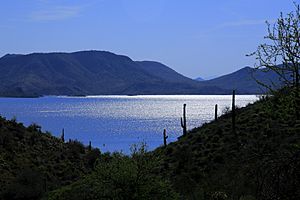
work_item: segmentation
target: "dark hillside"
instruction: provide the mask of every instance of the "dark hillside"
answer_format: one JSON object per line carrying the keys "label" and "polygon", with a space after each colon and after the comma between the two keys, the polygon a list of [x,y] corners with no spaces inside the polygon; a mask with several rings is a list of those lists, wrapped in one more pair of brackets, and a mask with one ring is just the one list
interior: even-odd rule
{"label": "dark hillside", "polygon": [[65,143],[60,139],[54,137],[47,133],[42,133],[39,126],[33,125],[26,128],[20,123],[18,123],[14,120],[6,120],[0,117],[0,199],[7,199],[11,200],[18,199],[40,199],[42,195],[46,192],[68,184],[78,179],[92,170],[96,159],[100,157],[100,151],[97,149],[89,149],[85,147],[78,141],[70,141]]}
{"label": "dark hillside", "polygon": [[236,111],[236,133],[232,133],[231,116],[231,112],[227,112],[219,118],[217,122],[212,122],[190,131],[188,135],[180,138],[178,141],[170,144],[165,148],[158,149],[155,153],[163,156],[161,168],[164,175],[169,177],[177,191],[178,191],[189,199],[210,199],[213,195],[221,197],[216,199],[294,199],[300,199],[300,121],[295,120],[295,116],[293,108],[294,103],[291,92],[287,91],[281,91],[273,97],[264,98],[258,102]]}
{"label": "dark hillside", "polygon": [[217,120],[192,130],[185,136],[180,137],[178,141],[168,144],[166,148],[161,147],[150,153],[146,153],[144,148],[134,149],[131,157],[118,153],[101,155],[99,150],[86,148],[79,141],[72,141],[65,143],[60,139],[54,137],[47,133],[42,133],[37,125],[32,125],[27,128],[13,120],[0,119],[0,199],[38,199],[42,198],[59,200],[72,199],[176,199],[210,199],[269,200],[278,199],[299,200],[300,194],[300,121],[295,118],[295,104],[293,91],[289,89],[283,89],[272,96],[264,97],[259,101],[246,107],[236,109],[236,128],[234,133],[232,129],[232,113],[228,110]]}
{"label": "dark hillside", "polygon": [[179,199],[212,200],[272,200],[277,199],[296,200],[300,199],[300,121],[295,120],[293,105],[294,105],[292,92],[288,90],[283,90],[271,97],[266,97],[255,103],[236,110],[236,132],[232,131],[231,117],[232,113],[227,110],[216,122],[212,122],[190,131],[186,136],[180,137],[178,141],[170,144],[166,148],[161,147],[150,153],[141,152],[135,153],[131,157],[115,154],[109,162],[98,164],[96,169],[91,175],[72,184],[50,193],[48,199],[52,200],[84,199],[104,199],[104,195],[107,199],[178,199],[176,192],[180,194]]}

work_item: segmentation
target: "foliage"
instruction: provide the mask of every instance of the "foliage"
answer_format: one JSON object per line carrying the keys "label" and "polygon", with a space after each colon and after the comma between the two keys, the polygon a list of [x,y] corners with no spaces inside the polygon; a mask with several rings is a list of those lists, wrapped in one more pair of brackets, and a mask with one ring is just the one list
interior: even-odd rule
{"label": "foliage", "polygon": [[236,110],[236,134],[232,134],[231,119],[231,114],[230,112],[220,117],[217,122],[211,122],[189,132],[185,137],[181,137],[179,141],[170,144],[165,148],[156,149],[155,154],[161,157],[161,173],[170,179],[175,189],[179,192],[187,199],[205,199],[222,198],[219,196],[215,198],[216,194],[221,194],[228,199],[255,199],[259,200],[266,199],[300,199],[300,193],[300,121],[296,119],[293,113],[293,89],[289,88],[284,88],[274,94],[244,108],[240,108]]}
{"label": "foliage", "polygon": [[[285,16],[281,13],[281,14],[277,21],[272,25],[268,23],[268,34],[265,38],[270,42],[263,44],[259,45],[257,51],[250,55],[254,55],[258,61],[258,65],[257,68],[261,68],[265,71],[272,71],[278,74],[287,87],[295,86],[299,87],[300,47],[300,6],[295,3],[296,8],[294,12],[291,12]],[[264,85],[270,89],[273,87],[266,85]]]}
{"label": "foliage", "polygon": [[[296,10],[289,13],[285,16],[281,13],[280,17],[277,19],[276,23],[272,26],[268,22],[268,34],[265,38],[270,42],[263,44],[259,45],[257,51],[251,54],[255,56],[259,63],[257,68],[261,69],[266,72],[272,71],[276,73],[280,78],[282,82],[284,87],[295,87],[294,94],[294,112],[297,119],[300,119],[300,52],[300,5],[295,3]],[[259,80],[257,82],[269,89],[272,92],[274,92],[273,88],[275,87],[277,89],[283,86],[275,86],[270,85],[266,84]]]}
{"label": "foliage", "polygon": [[39,199],[46,192],[74,182],[84,175],[91,172],[97,159],[101,157],[101,152],[97,149],[93,149],[89,150],[77,141],[71,141],[67,143],[63,143],[60,139],[54,137],[49,133],[43,133],[40,126],[33,124],[26,128],[22,124],[17,122],[15,118],[8,120],[0,117],[0,199]]}
{"label": "foliage", "polygon": [[172,190],[170,184],[159,176],[154,174],[153,170],[157,164],[157,159],[150,154],[146,153],[144,144],[139,148],[133,146],[131,157],[118,153],[113,153],[109,161],[104,162],[100,160],[93,173],[82,180],[53,192],[49,194],[48,200],[84,200],[111,199],[140,199],[176,199],[177,197],[176,193]]}
{"label": "foliage", "polygon": [[33,170],[29,168],[24,168],[26,169],[22,169],[12,181],[5,193],[4,195],[4,199],[16,200],[19,199],[27,199],[36,200],[41,198],[46,188],[45,182],[43,179],[43,175],[38,171]]}

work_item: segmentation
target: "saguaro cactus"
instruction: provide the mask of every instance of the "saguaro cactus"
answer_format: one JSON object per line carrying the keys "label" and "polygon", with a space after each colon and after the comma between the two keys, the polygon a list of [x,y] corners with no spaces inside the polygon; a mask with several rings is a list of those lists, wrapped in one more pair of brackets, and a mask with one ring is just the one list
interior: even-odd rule
{"label": "saguaro cactus", "polygon": [[89,145],[88,148],[90,152],[92,148],[92,146],[91,141],[89,141]]}
{"label": "saguaro cactus", "polygon": [[215,121],[217,121],[218,117],[218,104],[216,104],[215,107]]}
{"label": "saguaro cactus", "polygon": [[235,110],[236,106],[235,108],[235,90],[233,90],[232,99],[232,130],[235,135],[236,131],[236,123],[235,119],[236,115]]}
{"label": "saguaro cactus", "polygon": [[61,140],[64,142],[65,141],[64,134],[65,136],[64,132],[64,128],[62,129]]}
{"label": "saguaro cactus", "polygon": [[164,129],[163,133],[164,147],[168,146],[167,145],[167,140],[168,136],[166,134],[166,129]]}
{"label": "saguaro cactus", "polygon": [[181,126],[183,129],[183,135],[186,135],[187,133],[186,118],[186,104],[184,104],[183,107],[183,117],[181,117]]}

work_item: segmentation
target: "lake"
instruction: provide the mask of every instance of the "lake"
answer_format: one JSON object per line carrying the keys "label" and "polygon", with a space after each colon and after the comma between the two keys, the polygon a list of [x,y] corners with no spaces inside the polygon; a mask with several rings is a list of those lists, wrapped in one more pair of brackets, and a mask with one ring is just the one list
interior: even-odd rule
{"label": "lake", "polygon": [[[150,150],[155,148],[163,144],[162,134],[164,129],[167,129],[167,134],[169,135],[168,142],[175,141],[182,133],[182,129],[180,125],[180,120],[183,104],[187,103],[187,125],[190,130],[214,119],[214,108],[215,104],[219,104],[219,116],[226,107],[231,107],[231,95],[150,95],[148,96],[98,96],[78,97],[52,96],[37,98],[0,98],[0,114],[8,119],[16,117],[18,122],[28,125],[32,123],[36,123],[42,126],[42,130],[51,132],[54,136],[60,136],[63,128],[65,129],[65,139],[76,139],[87,145],[91,140],[92,146],[99,147],[102,152],[107,151],[122,151],[127,154],[131,145],[140,142],[145,142]],[[236,95],[236,106],[242,107],[259,99],[254,95]]]}

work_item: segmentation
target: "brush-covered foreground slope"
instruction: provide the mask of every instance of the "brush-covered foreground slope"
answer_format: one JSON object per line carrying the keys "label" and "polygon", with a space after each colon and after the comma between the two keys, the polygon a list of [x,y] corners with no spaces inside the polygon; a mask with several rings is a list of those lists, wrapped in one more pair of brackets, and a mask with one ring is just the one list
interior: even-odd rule
{"label": "brush-covered foreground slope", "polygon": [[175,189],[187,199],[242,199],[246,200],[261,199],[267,200],[276,199],[284,199],[295,200],[300,199],[300,120],[296,120],[295,115],[295,104],[292,92],[288,91],[281,91],[271,97],[265,98],[253,104],[241,109],[237,109],[236,114],[236,133],[232,131],[231,111],[219,118],[218,121],[205,124],[202,127],[191,130],[186,136],[182,137],[176,142],[170,144],[165,148],[161,148],[155,151],[157,156],[162,156],[162,161],[161,165],[162,173],[171,180]]}
{"label": "brush-covered foreground slope", "polygon": [[260,69],[256,69],[248,67],[245,67],[241,69],[232,73],[228,74],[209,80],[205,81],[201,80],[201,83],[204,85],[219,87],[224,89],[231,90],[235,89],[237,93],[242,94],[262,94],[266,92],[267,92],[266,88],[257,82],[257,80],[262,83],[267,85],[276,90],[276,86],[280,88],[282,86],[282,82],[279,77],[275,72],[271,71],[265,72],[264,70]]}
{"label": "brush-covered foreground slope", "polygon": [[36,53],[25,55],[12,55],[8,54],[0,59],[0,96],[29,96],[52,95],[91,95],[114,94],[126,95],[133,94],[205,94],[226,93],[226,90],[215,87],[203,86],[198,82],[190,79],[181,75],[164,65],[154,62],[136,62],[127,57],[103,51],[83,51],[72,53]]}
{"label": "brush-covered foreground slope", "polygon": [[[91,147],[85,147],[78,141],[73,141],[63,142],[62,140],[40,131],[40,127],[34,124],[28,127],[24,127],[21,123],[18,123],[14,120],[7,120],[0,117],[0,200],[17,200],[62,199],[79,200],[88,199],[92,200],[101,199],[166,199],[173,200],[178,198],[178,194],[174,190],[168,180],[163,178],[157,174],[157,167],[158,159],[152,155],[146,153],[144,146],[133,148],[132,156],[127,156],[120,153],[109,153],[101,154],[99,150]],[[60,189],[56,192],[49,192],[56,189]]]}
{"label": "brush-covered foreground slope", "polygon": [[134,153],[132,157],[123,156],[119,154],[114,155],[110,162],[100,163],[92,174],[81,180],[70,185],[49,193],[48,200],[107,199],[176,199],[209,200],[272,200],[276,199],[293,200],[300,200],[300,121],[295,119],[293,96],[290,91],[282,91],[274,96],[263,99],[244,108],[237,109],[236,116],[236,132],[232,133],[231,115],[228,111],[215,122],[209,123],[190,131],[186,136],[180,137],[178,141],[170,144],[165,148],[161,147],[150,153],[140,152]]}
{"label": "brush-covered foreground slope", "polygon": [[78,141],[70,141],[65,143],[60,139],[54,137],[47,133],[42,133],[37,125],[32,125],[28,127],[24,127],[21,123],[18,123],[14,120],[6,120],[0,117],[0,199],[11,200],[24,199],[28,199],[32,200],[39,199],[48,191],[52,190],[71,183],[86,174],[92,171],[96,159],[100,158],[100,151],[97,149],[89,149],[85,147]]}
{"label": "brush-covered foreground slope", "polygon": [[134,146],[131,156],[124,155],[121,153],[114,153],[104,162],[99,162],[92,173],[88,175],[83,179],[57,190],[51,192],[43,199],[54,200],[104,200],[108,199],[119,200],[123,200],[127,199],[134,200],[175,200],[179,199],[179,195],[172,186],[169,180],[162,176],[158,173],[158,169],[159,158],[146,152],[144,144],[140,147]]}

